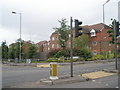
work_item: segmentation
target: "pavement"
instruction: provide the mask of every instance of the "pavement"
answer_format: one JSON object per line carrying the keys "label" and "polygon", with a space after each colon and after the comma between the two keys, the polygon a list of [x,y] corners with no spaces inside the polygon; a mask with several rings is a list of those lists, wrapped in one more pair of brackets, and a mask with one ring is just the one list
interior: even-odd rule
{"label": "pavement", "polygon": [[12,86],[11,88],[29,88],[27,87],[32,88],[39,88],[47,86],[45,87],[49,86],[56,85],[64,85],[62,84],[66,85],[65,84],[73,83],[77,83],[84,82],[97,79],[104,77],[113,76],[113,75],[117,75],[117,70],[115,71],[114,69],[114,73],[111,73],[111,70],[108,70],[104,71],[99,71],[90,73],[86,73],[81,75],[76,75],[72,77],[68,76],[69,75],[63,76],[59,76],[58,78],[60,79],[52,80],[48,78],[44,78],[39,80],[35,82],[31,82],[30,84],[30,82],[26,83],[23,83],[16,86]]}
{"label": "pavement", "polygon": [[46,79],[42,79],[38,82],[40,82],[40,84],[49,85],[61,84],[70,83],[82,82],[90,80],[89,79],[89,78],[77,75],[78,76],[69,77],[71,76],[61,76],[57,79],[56,80],[52,80],[48,78]]}
{"label": "pavement", "polygon": [[111,73],[111,70],[105,70],[107,71],[102,70],[104,71],[99,71],[90,73],[80,74],[82,75],[77,75],[72,77],[68,76],[60,76],[59,79],[54,80],[48,79],[50,78],[42,79],[41,78],[40,83],[48,85],[61,84],[66,83],[70,83],[81,82],[95,79],[103,77],[105,77],[117,74],[117,69],[115,73],[115,70],[113,71],[114,73]]}

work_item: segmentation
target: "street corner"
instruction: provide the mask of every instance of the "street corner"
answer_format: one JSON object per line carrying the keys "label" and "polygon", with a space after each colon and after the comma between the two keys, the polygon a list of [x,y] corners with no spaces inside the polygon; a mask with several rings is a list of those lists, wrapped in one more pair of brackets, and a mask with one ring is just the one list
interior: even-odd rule
{"label": "street corner", "polygon": [[99,72],[94,72],[82,74],[79,76],[81,76],[91,79],[96,79],[109,76],[117,74],[115,73],[111,73],[103,71],[97,71]]}

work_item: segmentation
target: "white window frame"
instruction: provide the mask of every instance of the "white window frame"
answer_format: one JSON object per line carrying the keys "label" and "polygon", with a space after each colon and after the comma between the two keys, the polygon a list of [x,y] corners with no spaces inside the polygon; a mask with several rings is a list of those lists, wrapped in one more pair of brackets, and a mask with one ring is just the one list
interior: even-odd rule
{"label": "white window frame", "polygon": [[96,32],[93,28],[90,32],[91,33],[91,37],[92,37],[96,36]]}

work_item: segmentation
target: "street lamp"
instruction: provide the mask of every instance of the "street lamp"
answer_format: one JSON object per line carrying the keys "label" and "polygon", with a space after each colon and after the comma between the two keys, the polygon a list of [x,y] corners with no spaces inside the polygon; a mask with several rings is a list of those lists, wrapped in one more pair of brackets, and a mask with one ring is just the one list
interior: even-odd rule
{"label": "street lamp", "polygon": [[20,17],[20,47],[19,58],[19,62],[21,59],[21,26],[22,14],[21,13],[13,12],[11,13],[16,14],[18,14]]}
{"label": "street lamp", "polygon": [[111,0],[107,0],[103,5],[103,23],[105,23],[105,19],[104,10],[105,3],[106,4]]}

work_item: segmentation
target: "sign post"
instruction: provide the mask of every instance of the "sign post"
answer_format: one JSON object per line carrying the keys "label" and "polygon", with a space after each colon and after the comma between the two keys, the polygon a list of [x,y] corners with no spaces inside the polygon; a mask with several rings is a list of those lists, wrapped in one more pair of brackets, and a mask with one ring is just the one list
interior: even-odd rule
{"label": "sign post", "polygon": [[71,77],[73,77],[73,54],[72,41],[73,36],[72,31],[72,24],[73,20],[71,16],[70,21],[70,59],[71,57],[70,63],[71,73]]}

